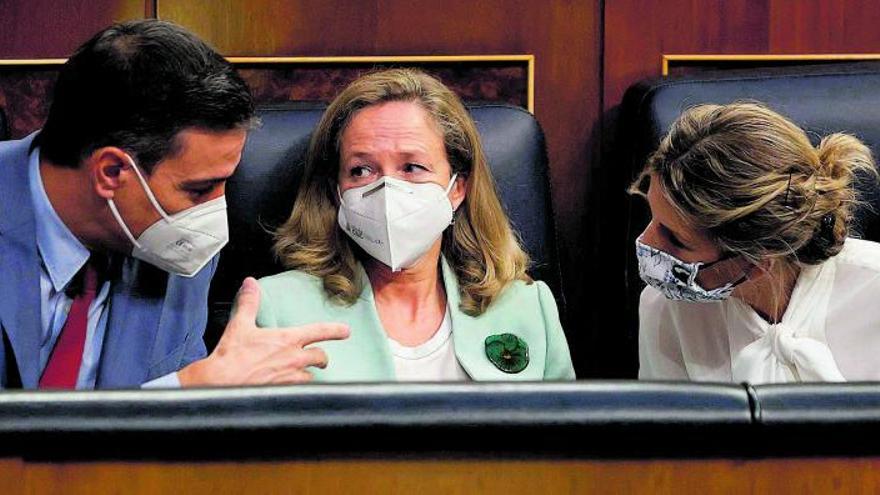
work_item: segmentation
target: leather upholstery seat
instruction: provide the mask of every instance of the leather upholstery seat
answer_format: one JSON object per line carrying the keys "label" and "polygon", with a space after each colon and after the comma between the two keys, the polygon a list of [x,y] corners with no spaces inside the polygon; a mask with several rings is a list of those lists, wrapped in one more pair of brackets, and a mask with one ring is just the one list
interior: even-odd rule
{"label": "leather upholstery seat", "polygon": [[7,140],[9,139],[9,128],[6,116],[4,110],[0,107],[0,141]]}
{"label": "leather upholstery seat", "polygon": [[751,403],[754,404],[753,422],[761,433],[766,455],[815,453],[820,450],[824,455],[858,456],[863,455],[876,455],[874,442],[864,441],[880,431],[880,386],[876,383],[810,383],[806,384],[784,384],[747,387]]}

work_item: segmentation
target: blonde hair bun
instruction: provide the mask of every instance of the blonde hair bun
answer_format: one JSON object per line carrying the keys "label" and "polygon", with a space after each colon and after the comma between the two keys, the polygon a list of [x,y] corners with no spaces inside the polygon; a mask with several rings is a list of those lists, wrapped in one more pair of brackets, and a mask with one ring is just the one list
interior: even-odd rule
{"label": "blonde hair bun", "polygon": [[859,199],[855,186],[858,172],[874,171],[874,163],[870,149],[856,137],[843,133],[834,133],[823,138],[817,148],[819,166],[817,171],[816,186],[817,197],[814,209],[820,217],[820,221],[811,239],[797,253],[799,261],[808,264],[817,264],[839,253],[842,248],[851,226],[854,207]]}
{"label": "blonde hair bun", "polygon": [[860,176],[877,177],[870,149],[855,137],[840,133],[827,135],[815,149],[805,132],[790,120],[757,102],[739,102],[726,105],[700,105],[686,110],[673,124],[634,185],[642,183],[648,175],[657,176],[665,197],[686,222],[707,232],[723,252],[738,254],[756,263],[770,258],[794,264],[818,264],[839,253],[849,232],[855,206],[858,200],[855,185]]}

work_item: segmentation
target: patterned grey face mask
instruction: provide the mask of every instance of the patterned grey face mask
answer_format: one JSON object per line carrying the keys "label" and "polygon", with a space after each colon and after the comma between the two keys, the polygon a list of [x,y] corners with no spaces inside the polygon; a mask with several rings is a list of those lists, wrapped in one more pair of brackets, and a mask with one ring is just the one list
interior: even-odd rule
{"label": "patterned grey face mask", "polygon": [[700,269],[705,268],[730,258],[723,258],[709,263],[697,262],[690,263],[681,260],[665,252],[644,244],[640,235],[636,242],[636,249],[641,279],[661,292],[667,299],[694,302],[712,302],[724,300],[729,298],[735,287],[746,279],[745,273],[737,280],[714,289],[708,290],[700,286],[696,279]]}

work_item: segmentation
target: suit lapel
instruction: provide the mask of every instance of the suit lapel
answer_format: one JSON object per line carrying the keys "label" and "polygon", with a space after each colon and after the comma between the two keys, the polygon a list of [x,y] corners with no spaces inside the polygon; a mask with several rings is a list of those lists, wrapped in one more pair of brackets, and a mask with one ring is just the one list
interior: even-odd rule
{"label": "suit lapel", "polygon": [[488,335],[477,319],[462,312],[460,308],[461,299],[456,275],[444,257],[441,258],[443,281],[451,317],[454,347],[456,356],[461,365],[472,379],[476,380],[485,379],[485,364],[489,362],[485,357],[483,352],[485,339]]}
{"label": "suit lapel", "polygon": [[[12,232],[0,233],[0,273],[3,278],[2,283],[7,289],[0,300],[0,322],[6,333],[18,364],[22,385],[26,388],[34,388],[38,385],[39,375],[41,322],[40,311],[41,305],[39,289],[40,285],[39,276],[40,262],[36,249],[35,237],[32,230],[28,232],[16,233]],[[30,234],[30,245],[25,247],[24,238]],[[12,236],[22,236],[18,240]]]}
{"label": "suit lapel", "polygon": [[326,299],[321,308],[314,308],[316,313],[298,321],[297,325],[317,321],[337,321],[349,324],[351,329],[351,337],[342,341],[329,341],[318,344],[330,357],[328,368],[311,370],[317,381],[342,382],[383,381],[394,381],[396,376],[393,363],[393,359],[386,335],[379,318],[371,285],[363,267],[359,263],[356,275],[362,283],[362,290],[357,300],[350,306],[338,305]]}
{"label": "suit lapel", "polygon": [[[535,379],[531,369],[526,372],[509,374],[498,369],[487,357],[485,342],[487,338],[492,335],[510,332],[512,327],[504,325],[491,310],[478,317],[473,317],[462,312],[459,306],[461,302],[457,277],[445,258],[441,258],[442,262],[444,285],[450,310],[455,353],[459,362],[473,380],[482,381],[522,381]],[[516,332],[522,337],[522,332]]]}
{"label": "suit lapel", "polygon": [[120,279],[112,284],[109,299],[109,311],[101,361],[96,381],[96,388],[117,388],[136,387],[148,380],[148,374],[152,351],[158,334],[157,328],[160,324],[163,314],[163,298],[140,293],[139,286],[140,281],[139,271],[152,268],[142,266],[141,262],[127,257],[123,265]]}
{"label": "suit lapel", "polygon": [[40,262],[36,242],[35,221],[28,179],[28,155],[34,134],[25,139],[14,143],[8,143],[9,148],[0,152],[3,164],[0,168],[0,230],[0,275],[4,289],[0,298],[0,325],[5,331],[18,364],[22,385],[26,388],[36,388],[39,378],[39,352],[41,331],[40,302]]}
{"label": "suit lapel", "polygon": [[387,335],[381,323],[376,307],[374,295],[369,279],[362,265],[358,263],[358,272],[357,276],[361,278],[363,288],[359,298],[350,310],[354,318],[352,325],[352,345],[347,347],[355,352],[347,358],[353,362],[361,362],[364,366],[363,373],[370,375],[362,378],[375,381],[394,381],[396,377],[391,350],[387,340]]}

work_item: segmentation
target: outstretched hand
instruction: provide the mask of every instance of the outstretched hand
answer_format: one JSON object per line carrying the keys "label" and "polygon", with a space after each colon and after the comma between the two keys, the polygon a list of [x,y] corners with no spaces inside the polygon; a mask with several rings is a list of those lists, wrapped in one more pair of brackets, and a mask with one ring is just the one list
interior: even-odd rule
{"label": "outstretched hand", "polygon": [[326,367],[328,360],[326,353],[318,347],[305,347],[319,342],[349,338],[350,331],[348,325],[340,323],[315,323],[296,327],[276,328],[260,328],[256,326],[256,317],[260,302],[260,289],[255,279],[248,277],[244,281],[236,299],[236,310],[229,322],[215,350],[205,359],[192,363],[177,374],[183,387],[204,386],[225,386],[294,383],[310,382],[312,375],[306,368],[314,366],[320,368]]}

